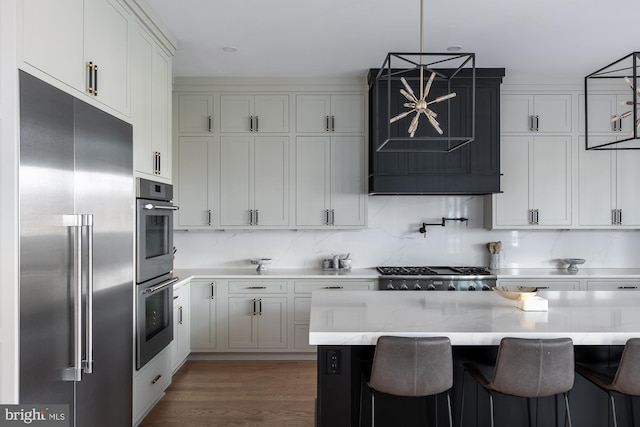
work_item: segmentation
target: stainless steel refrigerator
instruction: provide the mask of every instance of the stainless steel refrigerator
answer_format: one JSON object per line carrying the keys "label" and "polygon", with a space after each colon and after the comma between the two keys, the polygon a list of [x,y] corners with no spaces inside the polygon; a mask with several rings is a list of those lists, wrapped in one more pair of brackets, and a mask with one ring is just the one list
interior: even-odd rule
{"label": "stainless steel refrigerator", "polygon": [[132,126],[21,71],[20,81],[20,403],[53,404],[70,404],[71,427],[115,427],[131,425],[132,409],[133,308],[134,186],[132,172]]}

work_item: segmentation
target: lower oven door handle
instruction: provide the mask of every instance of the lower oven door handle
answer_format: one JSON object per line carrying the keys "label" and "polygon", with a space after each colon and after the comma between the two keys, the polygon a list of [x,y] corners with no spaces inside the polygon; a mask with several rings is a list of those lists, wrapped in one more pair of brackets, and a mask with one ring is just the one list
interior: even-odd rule
{"label": "lower oven door handle", "polygon": [[142,207],[146,210],[179,210],[179,206],[170,206],[154,205],[150,203],[146,204]]}
{"label": "lower oven door handle", "polygon": [[153,294],[158,292],[167,287],[175,283],[179,280],[179,277],[175,277],[158,285],[144,290],[143,293],[145,295]]}

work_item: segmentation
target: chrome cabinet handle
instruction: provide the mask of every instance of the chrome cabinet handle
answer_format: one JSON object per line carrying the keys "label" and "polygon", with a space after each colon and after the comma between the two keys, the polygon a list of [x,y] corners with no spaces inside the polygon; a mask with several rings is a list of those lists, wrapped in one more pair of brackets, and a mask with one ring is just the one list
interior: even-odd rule
{"label": "chrome cabinet handle", "polygon": [[259,132],[259,116],[256,115],[255,118],[255,132]]}
{"label": "chrome cabinet handle", "polygon": [[255,209],[254,214],[255,212],[255,218],[254,225],[259,225],[259,213],[258,209]]}
{"label": "chrome cabinet handle", "polygon": [[618,222],[619,220],[618,224],[621,225],[623,224],[622,215],[622,209],[619,209],[618,212]]}
{"label": "chrome cabinet handle", "polygon": [[335,116],[332,115],[331,118],[331,131],[334,132],[335,132]]}
{"label": "chrome cabinet handle", "polygon": [[249,210],[250,216],[249,225],[254,225],[254,212],[251,208],[251,210]]}
{"label": "chrome cabinet handle", "polygon": [[252,304],[252,315],[255,316],[257,312],[256,309],[256,299],[253,299],[251,300]]}
{"label": "chrome cabinet handle", "polygon": [[262,315],[262,302],[261,297],[259,300],[258,298],[259,309],[258,311],[258,315]]}
{"label": "chrome cabinet handle", "polygon": [[178,322],[181,326],[183,323],[183,307],[181,306],[178,307],[179,318]]}
{"label": "chrome cabinet handle", "polygon": [[335,210],[333,209],[331,209],[331,220],[330,225],[335,225]]}
{"label": "chrome cabinet handle", "polygon": [[324,209],[325,219],[325,225],[329,225],[329,211],[327,208],[325,211]]}
{"label": "chrome cabinet handle", "polygon": [[638,289],[638,286],[620,286],[618,287],[616,288],[618,289]]}
{"label": "chrome cabinet handle", "polygon": [[322,289],[343,289],[343,286],[327,286]]}
{"label": "chrome cabinet handle", "polygon": [[212,210],[208,210],[208,220],[207,222],[209,226],[211,226],[212,220]]}
{"label": "chrome cabinet handle", "polygon": [[535,118],[535,131],[539,131],[539,116],[536,115]]}
{"label": "chrome cabinet handle", "polygon": [[163,375],[159,374],[151,381],[151,384],[155,384],[159,381],[162,376]]}
{"label": "chrome cabinet handle", "polygon": [[266,286],[249,286],[248,289],[266,289]]}
{"label": "chrome cabinet handle", "polygon": [[210,295],[210,299],[214,299],[215,297],[215,282],[212,282],[210,285],[210,291],[211,291]]}
{"label": "chrome cabinet handle", "polygon": [[250,116],[250,132],[253,132],[253,116]]}
{"label": "chrome cabinet handle", "polygon": [[534,116],[530,115],[532,116],[529,116],[529,129],[530,131],[534,131]]}
{"label": "chrome cabinet handle", "polygon": [[329,132],[330,130],[329,120],[329,116],[327,116],[329,115],[325,116],[325,128],[326,132]]}
{"label": "chrome cabinet handle", "polygon": [[212,117],[210,114],[208,117],[208,132],[212,132]]}
{"label": "chrome cabinet handle", "polygon": [[98,96],[98,67],[95,63],[93,67],[94,71],[94,93],[93,91],[94,96]]}

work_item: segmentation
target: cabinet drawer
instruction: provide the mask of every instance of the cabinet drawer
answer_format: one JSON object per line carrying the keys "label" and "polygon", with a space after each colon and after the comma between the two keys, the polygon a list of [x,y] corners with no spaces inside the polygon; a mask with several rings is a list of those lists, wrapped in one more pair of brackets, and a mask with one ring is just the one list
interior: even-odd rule
{"label": "cabinet drawer", "polygon": [[499,286],[523,286],[536,287],[542,290],[580,290],[580,280],[542,280],[538,279],[528,280],[524,279],[516,280],[502,280],[502,279],[497,281]]}
{"label": "cabinet drawer", "polygon": [[228,293],[233,294],[245,294],[268,293],[287,293],[287,281],[252,281],[228,281]]}
{"label": "cabinet drawer", "polygon": [[636,290],[640,289],[640,280],[631,280],[633,281],[625,280],[587,280],[587,290]]}
{"label": "cabinet drawer", "polygon": [[374,281],[342,281],[325,280],[321,281],[298,281],[294,282],[294,293],[309,294],[316,290],[347,290],[351,291],[368,290],[374,289]]}
{"label": "cabinet drawer", "polygon": [[294,297],[294,321],[299,322],[309,322],[310,318],[311,298],[309,297]]}
{"label": "cabinet drawer", "polygon": [[165,389],[169,386],[171,379],[170,352],[166,349],[160,353],[139,371],[134,375],[133,388],[133,406],[134,418],[137,420],[141,419],[148,411],[160,398]]}

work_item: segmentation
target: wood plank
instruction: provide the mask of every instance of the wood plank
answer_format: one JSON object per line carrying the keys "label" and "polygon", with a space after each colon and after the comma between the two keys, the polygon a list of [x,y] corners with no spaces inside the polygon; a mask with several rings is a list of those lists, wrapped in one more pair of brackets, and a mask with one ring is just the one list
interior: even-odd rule
{"label": "wood plank", "polygon": [[314,426],[314,403],[316,396],[316,361],[189,361],[174,375],[173,380],[164,397],[141,423],[139,427],[212,426],[221,426],[230,427],[237,426],[310,427]]}

